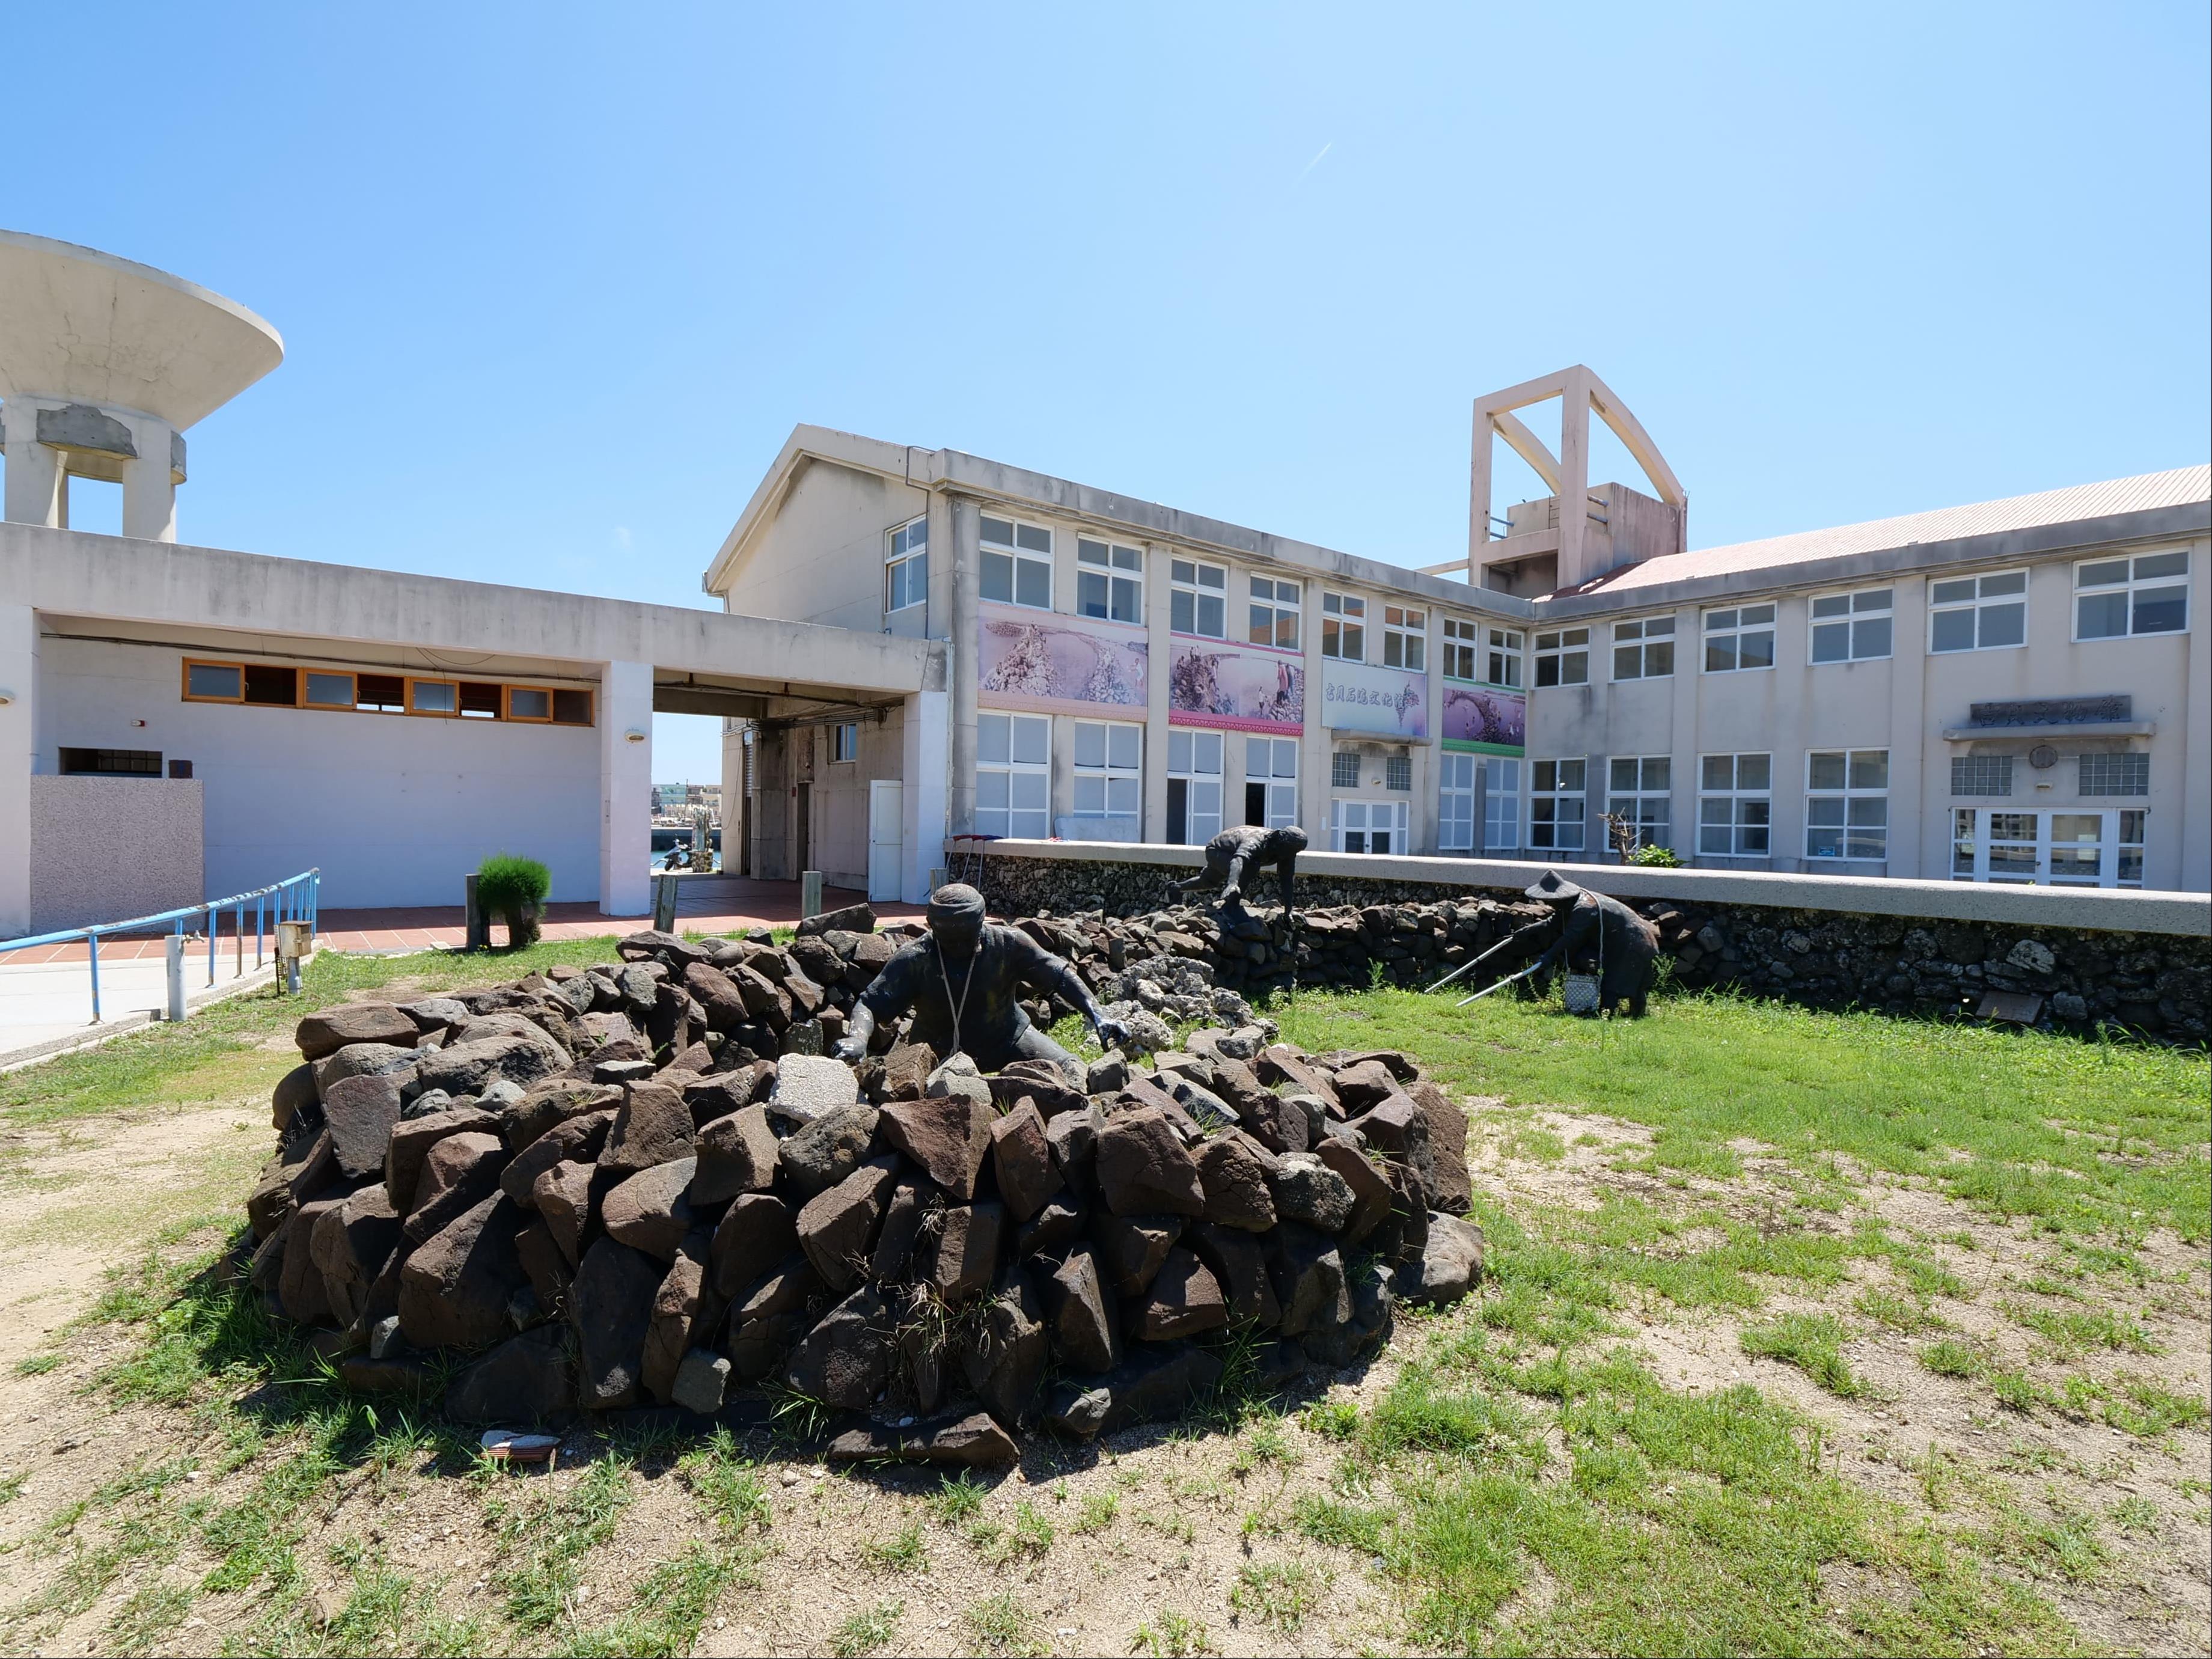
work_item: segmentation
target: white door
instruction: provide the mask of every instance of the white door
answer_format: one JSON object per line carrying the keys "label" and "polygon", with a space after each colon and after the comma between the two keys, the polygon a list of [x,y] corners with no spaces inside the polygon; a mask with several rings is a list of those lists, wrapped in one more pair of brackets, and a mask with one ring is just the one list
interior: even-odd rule
{"label": "white door", "polygon": [[1446,751],[1439,754],[1438,848],[1441,852],[1468,852],[1474,849],[1475,784],[1476,757],[1469,753]]}
{"label": "white door", "polygon": [[1339,800],[1335,805],[1333,850],[1347,853],[1403,854],[1406,849],[1407,804],[1403,802]]}
{"label": "white door", "polygon": [[902,783],[898,781],[873,780],[869,784],[867,896],[871,901],[896,900],[902,892]]}

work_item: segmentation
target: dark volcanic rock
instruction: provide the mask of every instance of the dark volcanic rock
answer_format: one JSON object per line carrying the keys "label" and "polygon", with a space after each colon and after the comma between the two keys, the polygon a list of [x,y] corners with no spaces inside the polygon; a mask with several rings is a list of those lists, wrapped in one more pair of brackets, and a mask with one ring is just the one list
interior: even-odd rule
{"label": "dark volcanic rock", "polygon": [[580,1261],[583,1237],[590,1218],[592,1192],[597,1173],[596,1164],[568,1161],[541,1173],[532,1188],[532,1207],[537,1211],[548,1234],[572,1267]]}
{"label": "dark volcanic rock", "polygon": [[832,1290],[842,1291],[854,1282],[868,1261],[876,1227],[898,1168],[897,1159],[886,1156],[859,1167],[836,1186],[810,1200],[798,1214],[797,1229],[800,1247]]}
{"label": "dark volcanic rock", "polygon": [[665,1261],[674,1260],[684,1240],[696,1224],[693,1207],[687,1195],[694,1176],[694,1159],[684,1158],[659,1164],[623,1179],[605,1195],[600,1211],[608,1236]]}
{"label": "dark volcanic rock", "polygon": [[333,1085],[324,1095],[323,1106],[335,1156],[343,1174],[356,1181],[382,1170],[388,1139],[401,1115],[402,1094],[398,1073],[352,1076]]}
{"label": "dark volcanic rock", "polygon": [[1483,1263],[1484,1240],[1480,1227],[1456,1217],[1439,1212],[1430,1215],[1426,1243],[1420,1256],[1403,1263],[1395,1279],[1397,1292],[1409,1301],[1442,1304],[1460,1298],[1480,1283]]}
{"label": "dark volcanic rock", "polygon": [[445,1401],[446,1415],[461,1422],[506,1425],[542,1423],[573,1409],[575,1396],[568,1354],[568,1334],[563,1327],[549,1324],[508,1340],[459,1372],[449,1386]]}
{"label": "dark volcanic rock", "polygon": [[1353,1191],[1344,1177],[1322,1163],[1316,1153],[1286,1155],[1270,1173],[1270,1186],[1279,1217],[1333,1233],[1341,1231],[1351,1217],[1355,1200]]}
{"label": "dark volcanic rock", "polygon": [[1103,1280],[1095,1254],[1088,1244],[1079,1244],[1071,1249],[1051,1279],[1054,1298],[1051,1340],[1068,1368],[1081,1372],[1103,1372],[1120,1363],[1121,1334],[1114,1299]]}
{"label": "dark volcanic rock", "polygon": [[324,1282],[328,1304],[337,1323],[349,1326],[359,1319],[366,1306],[369,1285],[399,1241],[401,1223],[381,1185],[366,1185],[319,1216],[309,1237],[309,1250]]}
{"label": "dark volcanic rock", "polygon": [[1264,1231],[1274,1225],[1278,1218],[1267,1180],[1268,1160],[1259,1147],[1237,1131],[1227,1131],[1202,1144],[1195,1158],[1205,1195],[1205,1218],[1210,1222],[1255,1232]]}
{"label": "dark volcanic rock", "polygon": [[890,1424],[877,1419],[864,1426],[846,1431],[833,1440],[825,1456],[830,1462],[908,1462],[956,1468],[988,1468],[1012,1462],[1018,1454],[1012,1438],[988,1413],[957,1413]]}
{"label": "dark volcanic rock", "polygon": [[1215,1278],[1191,1251],[1172,1249],[1144,1298],[1132,1304],[1129,1319],[1129,1334],[1143,1341],[1165,1341],[1194,1335],[1225,1326],[1229,1316],[1225,1297]]}
{"label": "dark volcanic rock", "polygon": [[1134,1297],[1148,1286],[1179,1238],[1184,1225],[1182,1218],[1165,1215],[1124,1216],[1101,1214],[1092,1218],[1091,1236],[1106,1287],[1117,1297]]}
{"label": "dark volcanic rock", "polygon": [[668,1271],[655,1292],[641,1363],[640,1381],[650,1397],[665,1405],[672,1400],[676,1376],[685,1353],[693,1347],[709,1346],[719,1333],[704,1328],[719,1322],[716,1316],[726,1305],[707,1285],[710,1236],[703,1229],[690,1233],[681,1241]]}
{"label": "dark volcanic rock", "polygon": [[1003,1422],[1017,1423],[1028,1414],[1042,1381],[1050,1351],[1042,1300],[1029,1273],[1018,1266],[1006,1269],[961,1355],[962,1370],[969,1385],[988,1409]]}
{"label": "dark volcanic rock", "polygon": [[295,1042],[307,1061],[319,1060],[352,1043],[375,1043],[411,1048],[418,1034],[415,1022],[397,1007],[387,1004],[345,1004],[304,1017],[295,1030]]}
{"label": "dark volcanic rock", "polygon": [[1054,1162],[1042,1118],[1032,1099],[1024,1097],[1018,1106],[992,1125],[993,1157],[1000,1194],[1014,1221],[1028,1221],[1063,1184],[1062,1176]]}
{"label": "dark volcanic rock", "polygon": [[1198,1217],[1205,1212],[1205,1194],[1199,1171],[1166,1116],[1158,1109],[1146,1108],[1113,1115],[1098,1132],[1096,1160],[1097,1179],[1107,1205],[1119,1215],[1158,1212]]}
{"label": "dark volcanic rock", "polygon": [[394,1210],[404,1217],[413,1208],[416,1184],[428,1152],[437,1142],[449,1135],[462,1133],[496,1133],[500,1121],[496,1114],[473,1107],[460,1107],[399,1122],[392,1128],[384,1158],[385,1187]]}
{"label": "dark volcanic rock", "polygon": [[695,1203],[712,1204],[741,1193],[769,1190],[781,1168],[781,1146],[769,1123],[766,1106],[753,1105],[709,1121],[696,1133],[698,1167],[693,1196]]}
{"label": "dark volcanic rock", "polygon": [[406,1340],[416,1348],[480,1346],[506,1334],[508,1300],[528,1282],[514,1242],[524,1215],[505,1195],[495,1193],[466,1211],[413,1250],[402,1270],[398,1312]]}
{"label": "dark volcanic rock", "polygon": [[1311,1154],[1343,1179],[1353,1195],[1352,1207],[1340,1231],[1343,1243],[1356,1244],[1367,1238],[1389,1213],[1393,1194],[1388,1177],[1360,1152],[1346,1139],[1327,1139]]}
{"label": "dark volcanic rock", "polygon": [[1123,1364],[1097,1381],[1065,1383],[1054,1392],[1045,1413],[1045,1422],[1061,1431],[1086,1440],[1136,1423],[1166,1419],[1180,1414],[1193,1398],[1212,1388],[1221,1376],[1222,1362],[1201,1349],[1180,1344],[1132,1349]]}
{"label": "dark volcanic rock", "polygon": [[1240,1230],[1207,1224],[1189,1230],[1184,1239],[1189,1248],[1213,1274],[1224,1296],[1231,1319],[1249,1322],[1262,1328],[1271,1328],[1280,1323],[1281,1311],[1268,1270],[1267,1249],[1259,1237]]}
{"label": "dark volcanic rock", "polygon": [[787,1385],[797,1393],[836,1409],[861,1410],[872,1404],[888,1378],[894,1331],[890,1314],[880,1292],[872,1285],[863,1285],[830,1310],[793,1350],[784,1373]]}
{"label": "dark volcanic rock", "polygon": [[588,1409],[611,1409],[635,1403],[645,1343],[664,1269],[654,1259],[611,1239],[602,1237],[586,1252],[570,1292],[570,1314],[578,1338],[579,1400]]}
{"label": "dark volcanic rock", "polygon": [[441,1139],[431,1148],[416,1186],[414,1206],[406,1218],[404,1234],[412,1243],[420,1243],[495,1190],[507,1157],[503,1144],[496,1135],[478,1132],[465,1132]]}
{"label": "dark volcanic rock", "polygon": [[1431,1080],[1422,1079],[1407,1085],[1407,1093],[1428,1115],[1428,1142],[1432,1163],[1429,1202],[1431,1208],[1456,1215],[1463,1214],[1471,1202],[1471,1182],[1466,1163],[1469,1120],[1448,1091]]}
{"label": "dark volcanic rock", "polygon": [[692,1157],[696,1133],[689,1106],[675,1091],[651,1083],[627,1085],[624,1097],[598,1160],[601,1167],[631,1174],[675,1159]]}
{"label": "dark volcanic rock", "polygon": [[743,1194],[732,1201],[716,1228],[709,1255],[716,1289],[724,1298],[732,1298],[779,1261],[799,1249],[793,1211],[784,1199],[768,1193]]}
{"label": "dark volcanic rock", "polygon": [[994,1115],[988,1104],[963,1095],[948,1095],[937,1098],[890,1103],[882,1109],[878,1127],[886,1142],[908,1156],[951,1198],[963,1202],[975,1195],[977,1179],[991,1146]]}
{"label": "dark volcanic rock", "polygon": [[779,1158],[781,1171],[801,1199],[810,1199],[844,1179],[868,1157],[878,1127],[878,1113],[873,1108],[858,1103],[830,1109],[780,1142]]}
{"label": "dark volcanic rock", "polygon": [[941,1212],[928,1279],[947,1304],[957,1304],[973,1297],[992,1283],[1006,1213],[1002,1205],[989,1201],[948,1208]]}

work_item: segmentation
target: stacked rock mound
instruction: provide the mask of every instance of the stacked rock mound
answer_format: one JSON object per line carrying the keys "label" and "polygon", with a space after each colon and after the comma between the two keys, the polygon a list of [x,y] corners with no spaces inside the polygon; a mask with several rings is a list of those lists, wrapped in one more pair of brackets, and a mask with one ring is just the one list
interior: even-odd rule
{"label": "stacked rock mound", "polygon": [[[275,1091],[279,1146],[251,1198],[252,1283],[362,1388],[424,1388],[450,1370],[449,1416],[506,1423],[655,1404],[710,1416],[761,1388],[866,1417],[835,1440],[832,1456],[988,1463],[1013,1455],[1012,1431],[1037,1422],[1079,1437],[1174,1413],[1221,1380],[1227,1353],[1270,1386],[1353,1362],[1387,1338],[1395,1299],[1452,1300],[1480,1276],[1481,1234],[1467,1221],[1466,1117],[1400,1053],[1309,1054],[1276,1042],[1267,1022],[1197,1030],[1182,1051],[1094,1061],[1083,1086],[1046,1063],[1023,1060],[993,1076],[903,1040],[855,1067],[817,1052],[830,1016],[890,955],[887,936],[844,927],[794,941],[688,941],[650,932],[622,941],[623,962],[400,1005],[348,1004],[300,1022],[301,1065]],[[1164,997],[1213,1012],[1210,987],[1163,965]]]}

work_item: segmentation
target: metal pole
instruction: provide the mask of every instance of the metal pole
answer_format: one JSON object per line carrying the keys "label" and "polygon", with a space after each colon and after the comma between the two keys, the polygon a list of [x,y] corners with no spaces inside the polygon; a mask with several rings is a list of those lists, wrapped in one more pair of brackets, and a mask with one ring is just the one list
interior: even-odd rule
{"label": "metal pole", "polygon": [[206,908],[205,923],[207,933],[207,983],[211,986],[216,982],[216,908],[210,903]]}
{"label": "metal pole", "polygon": [[243,975],[243,907],[241,900],[234,908],[234,977]]}
{"label": "metal pole", "polygon": [[90,965],[90,978],[93,1015],[92,1023],[96,1025],[100,1021],[100,1006],[97,952],[98,933],[96,930],[88,931]]}
{"label": "metal pole", "polygon": [[264,936],[265,929],[268,895],[265,891],[257,896],[256,967],[258,971],[264,964]]}
{"label": "metal pole", "polygon": [[165,938],[166,1018],[172,1022],[181,1022],[187,1017],[184,974],[184,939],[181,934],[173,933]]}

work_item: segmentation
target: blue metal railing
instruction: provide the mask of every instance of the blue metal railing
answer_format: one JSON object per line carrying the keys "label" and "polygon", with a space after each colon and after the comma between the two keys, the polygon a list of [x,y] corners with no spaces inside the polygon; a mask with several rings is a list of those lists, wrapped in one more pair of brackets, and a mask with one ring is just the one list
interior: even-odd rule
{"label": "blue metal railing", "polygon": [[100,1022],[99,940],[157,927],[185,939],[188,921],[204,918],[206,931],[209,985],[215,984],[220,918],[225,911],[232,913],[236,955],[235,972],[243,975],[245,907],[253,904],[256,920],[255,968],[264,965],[264,942],[280,922],[306,920],[312,939],[319,906],[319,870],[318,866],[268,886],[197,905],[125,921],[0,941],[0,953],[40,946],[68,944],[81,939],[88,942],[93,1024]]}

